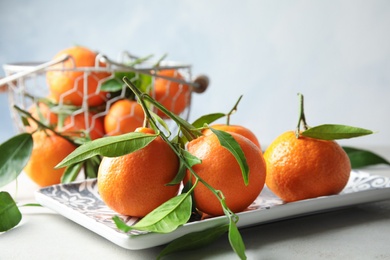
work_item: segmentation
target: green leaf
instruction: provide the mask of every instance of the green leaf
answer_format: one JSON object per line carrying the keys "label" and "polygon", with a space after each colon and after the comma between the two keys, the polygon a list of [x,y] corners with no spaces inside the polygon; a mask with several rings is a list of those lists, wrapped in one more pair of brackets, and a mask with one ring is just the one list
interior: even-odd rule
{"label": "green leaf", "polygon": [[330,140],[345,139],[357,137],[372,134],[373,132],[369,130],[357,127],[343,125],[333,124],[325,124],[321,125],[307,129],[301,133],[303,136],[308,137],[325,140]]}
{"label": "green leaf", "polygon": [[347,154],[350,160],[352,169],[360,168],[373,165],[381,164],[385,164],[390,165],[390,162],[384,158],[379,155],[367,150],[365,150],[349,147],[342,147]]}
{"label": "green leaf", "polygon": [[124,155],[141,149],[146,146],[155,139],[159,135],[154,135],[135,132],[130,133],[117,136],[113,136],[101,138],[86,143],[78,147],[61,162],[55,168],[59,168],[80,162],[98,155],[109,157],[115,157]]}
{"label": "green leaf", "polygon": [[[146,98],[152,103],[153,103],[156,108],[160,110],[175,122],[178,126],[183,135],[185,136],[187,140],[193,140],[194,138],[202,135],[202,133],[196,128],[191,124],[177,115],[176,115],[170,111],[161,104],[148,95],[145,95],[144,98]],[[125,77],[124,80],[126,80]],[[130,88],[130,83],[129,86]]]}
{"label": "green leaf", "polygon": [[246,159],[245,155],[242,150],[240,146],[234,138],[228,133],[224,131],[219,130],[211,128],[210,126],[210,130],[218,137],[220,144],[231,152],[236,159],[241,169],[245,185],[249,185],[249,168]]}
{"label": "green leaf", "polygon": [[82,168],[84,163],[80,162],[80,163],[73,164],[68,166],[65,170],[61,178],[61,183],[69,183],[74,181],[77,177],[80,172],[81,168]]}
{"label": "green leaf", "polygon": [[150,89],[152,84],[153,79],[151,75],[143,74],[139,74],[139,78],[138,86],[136,83],[136,85],[141,91],[145,93],[149,92]]}
{"label": "green leaf", "polygon": [[187,151],[183,149],[179,148],[181,153],[180,167],[179,168],[178,172],[173,180],[166,185],[175,185],[180,183],[183,179],[187,171],[187,167],[186,164],[190,167],[191,167],[196,164],[200,164],[201,162],[201,160]]}
{"label": "green leaf", "polygon": [[186,171],[187,169],[183,161],[181,159],[179,162],[179,168],[178,172],[172,180],[167,184],[165,185],[170,186],[180,184],[182,180],[183,180],[185,176],[187,171]]}
{"label": "green leaf", "polygon": [[118,217],[114,217],[114,221],[119,229],[125,232],[132,230],[138,230],[161,233],[168,233],[174,231],[178,227],[188,222],[191,215],[192,203],[191,197],[188,193],[183,193],[169,200],[158,207],[144,217],[137,223],[133,226],[129,226],[124,223]]}
{"label": "green leaf", "polygon": [[[155,121],[159,122],[157,123],[159,124],[163,127],[166,132],[168,132],[169,136],[171,134],[170,131],[170,129],[166,121],[165,121],[159,116],[151,110],[149,110],[149,112]],[[157,133],[157,129],[153,129],[156,131]]]}
{"label": "green leaf", "polygon": [[94,157],[91,158],[85,161],[85,173],[87,178],[96,178],[97,176],[99,165],[93,160],[92,160]]}
{"label": "green leaf", "polygon": [[215,241],[228,231],[229,225],[222,225],[200,231],[189,233],[185,235],[174,240],[165,247],[159,254],[157,259],[161,259],[164,256],[177,252],[187,250],[196,249],[210,244]]}
{"label": "green leaf", "polygon": [[134,80],[136,77],[136,73],[134,72],[115,72],[114,75],[114,77],[109,79],[102,83],[101,88],[102,91],[110,92],[114,92],[122,90],[124,86],[122,79],[125,75],[127,77],[136,85],[135,80]]}
{"label": "green leaf", "polygon": [[23,133],[13,137],[0,145],[0,187],[1,187],[15,180],[22,171],[28,162],[30,158],[33,146],[33,142],[32,135],[28,133]]}
{"label": "green leaf", "polygon": [[212,114],[204,115],[194,121],[192,124],[194,127],[199,128],[204,126],[204,124],[208,124],[212,123],[217,120],[227,115],[223,114],[224,113],[214,113]]}
{"label": "green leaf", "polygon": [[126,86],[123,81],[123,77],[127,77],[135,86],[143,92],[146,92],[151,84],[153,78],[149,75],[136,72],[129,71],[125,72],[116,72],[114,73],[114,77],[109,79],[102,83],[101,88],[102,91],[111,92],[115,92],[120,91]]}
{"label": "green leaf", "polygon": [[192,167],[193,166],[197,164],[200,164],[202,161],[197,157],[193,155],[189,152],[187,150],[181,149],[181,151],[183,158],[188,164],[188,166]]}
{"label": "green leaf", "polygon": [[229,230],[228,235],[231,246],[235,252],[240,258],[241,259],[246,259],[245,250],[245,245],[243,241],[240,233],[237,227],[235,222],[231,220],[229,224]]}
{"label": "green leaf", "polygon": [[3,232],[11,229],[17,225],[18,225],[22,218],[22,216],[15,202],[8,192],[0,192],[0,232]]}

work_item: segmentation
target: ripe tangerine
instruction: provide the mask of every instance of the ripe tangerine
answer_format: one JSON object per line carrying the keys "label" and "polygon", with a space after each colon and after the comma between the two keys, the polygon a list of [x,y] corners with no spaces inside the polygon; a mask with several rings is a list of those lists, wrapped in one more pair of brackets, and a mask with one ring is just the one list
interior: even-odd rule
{"label": "ripe tangerine", "polygon": [[[183,84],[160,77],[156,77],[154,87],[154,96],[157,101],[174,114],[178,115],[184,111],[190,104],[191,94],[191,88],[187,85]],[[183,76],[176,70],[162,70],[157,74],[159,75],[172,78],[183,79]],[[168,118],[165,114],[158,109],[157,114],[163,118]]]}
{"label": "ripe tangerine", "polygon": [[116,102],[110,107],[108,112],[104,118],[104,127],[106,134],[111,136],[118,135],[135,131],[137,128],[142,126],[145,118],[144,113],[142,107],[138,102],[133,100],[124,99]]}
{"label": "ripe tangerine", "polygon": [[[98,190],[101,197],[108,207],[121,214],[137,217],[143,217],[169,199],[177,195],[180,185],[166,186],[175,176],[179,168],[179,159],[167,143],[159,136],[148,145],[141,149],[126,155],[118,157],[104,157],[101,162],[98,172]],[[135,131],[147,134],[155,133],[150,128],[140,128]]]}
{"label": "ripe tangerine", "polygon": [[337,194],[343,190],[347,183],[350,175],[351,167],[349,158],[338,142],[322,140],[300,136],[297,138],[294,131],[289,131],[282,134],[274,140],[266,150],[264,156],[267,166],[267,171],[266,184],[270,190],[286,202],[289,202],[329,195]]}
{"label": "ripe tangerine", "polygon": [[85,112],[78,114],[69,116],[65,118],[64,123],[62,128],[57,128],[57,130],[69,136],[78,137],[83,137],[84,133],[88,134],[91,140],[94,140],[103,137],[105,134],[104,129],[104,125],[102,117],[95,117],[95,114],[91,112]]}
{"label": "ripe tangerine", "polygon": [[[243,126],[239,125],[216,124],[215,124],[210,126],[212,128],[219,130],[236,133],[241,135],[247,138],[252,141],[255,145],[261,149],[261,146],[256,135],[249,129]],[[207,135],[207,134],[211,133],[211,130],[207,129],[206,128],[203,132],[203,134]]]}
{"label": "ripe tangerine", "polygon": [[[221,191],[226,199],[226,203],[230,210],[234,212],[239,212],[244,210],[257,198],[264,186],[266,174],[266,167],[264,159],[260,149],[252,142],[246,138],[236,133],[230,133],[240,146],[243,151],[246,158],[249,169],[249,184],[245,185],[240,167],[234,156],[225,148],[220,143],[216,135],[212,134],[202,136],[189,142],[187,146],[188,151],[193,155],[199,158],[202,162],[193,166],[192,169],[204,180],[215,189]],[[204,213],[215,216],[224,214],[222,207],[219,201],[204,184],[198,183],[194,190],[194,197],[197,208]],[[192,175],[192,184],[196,180]],[[190,175],[189,170],[186,176]]]}
{"label": "ripe tangerine", "polygon": [[[57,103],[72,104],[70,105],[81,106],[85,100],[89,106],[97,106],[103,104],[106,99],[106,92],[100,91],[100,84],[103,79],[107,78],[110,74],[106,72],[94,71],[90,72],[76,69],[95,68],[97,53],[87,48],[80,46],[75,46],[61,51],[54,56],[54,59],[58,58],[65,54],[72,57],[63,62],[55,65],[46,73],[46,78],[50,91],[51,96],[55,99]],[[106,64],[99,62],[97,67],[102,68],[106,66]],[[88,84],[85,86],[85,81]]]}
{"label": "ripe tangerine", "polygon": [[59,136],[48,130],[45,131],[41,130],[32,134],[33,140],[33,150],[29,161],[25,167],[24,172],[37,184],[42,187],[57,184],[59,184],[62,176],[66,168],[57,169],[53,168],[76,148],[76,146],[64,138]]}

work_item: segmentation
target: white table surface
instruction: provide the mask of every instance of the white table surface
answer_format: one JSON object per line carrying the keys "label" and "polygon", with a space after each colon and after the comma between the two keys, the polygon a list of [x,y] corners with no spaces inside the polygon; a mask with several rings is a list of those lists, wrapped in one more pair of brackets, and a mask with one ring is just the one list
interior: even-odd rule
{"label": "white table surface", "polygon": [[[261,225],[240,230],[247,248],[246,252],[248,259],[390,259],[390,200],[360,205],[334,211]],[[5,233],[0,233],[0,259],[137,259],[155,259],[164,246],[140,250],[130,250],[122,248],[83,227],[48,209],[39,207],[25,207],[21,209],[23,216],[22,222],[15,228]],[[238,259],[232,251],[225,235],[214,243],[208,246],[197,250],[175,254],[163,259]],[[14,198],[21,203],[30,203],[35,202],[34,191],[38,189],[23,173],[18,180],[18,187],[13,183],[0,189],[9,191]],[[390,167],[382,166],[375,166],[363,170],[372,173],[390,177]],[[375,148],[376,151],[390,161],[390,148]]]}

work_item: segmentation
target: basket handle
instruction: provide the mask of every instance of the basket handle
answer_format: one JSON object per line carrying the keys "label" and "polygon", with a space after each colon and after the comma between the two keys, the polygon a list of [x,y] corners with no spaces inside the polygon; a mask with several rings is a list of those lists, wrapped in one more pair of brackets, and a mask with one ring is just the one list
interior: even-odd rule
{"label": "basket handle", "polygon": [[13,74],[4,78],[0,78],[0,93],[6,91],[7,87],[7,83],[9,83],[13,81],[28,75],[39,71],[56,64],[67,60],[71,56],[67,55],[61,55],[61,56],[48,62],[44,63],[19,72]]}

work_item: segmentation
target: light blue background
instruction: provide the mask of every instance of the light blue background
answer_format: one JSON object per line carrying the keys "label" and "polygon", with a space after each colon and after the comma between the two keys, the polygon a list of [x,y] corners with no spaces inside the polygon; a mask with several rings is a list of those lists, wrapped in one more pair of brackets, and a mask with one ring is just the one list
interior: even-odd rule
{"label": "light blue background", "polygon": [[[195,94],[190,119],[212,112],[227,112],[242,93],[243,97],[238,112],[232,117],[232,123],[245,125],[253,130],[265,147],[279,134],[295,127],[298,114],[297,92],[304,93],[306,116],[309,124],[337,123],[358,126],[378,131],[375,135],[344,141],[340,143],[362,147],[390,145],[390,1],[385,0],[311,1],[255,1],[241,0],[127,1],[77,0],[63,1],[1,0],[0,5],[0,64],[23,61],[45,61],[50,59],[60,50],[75,44],[84,45],[116,58],[123,50],[142,56],[153,53],[157,56],[169,53],[169,59],[192,63],[194,75],[205,73],[211,78],[211,85],[204,94]],[[0,141],[6,140],[16,132],[11,124],[6,94],[0,94]]]}

